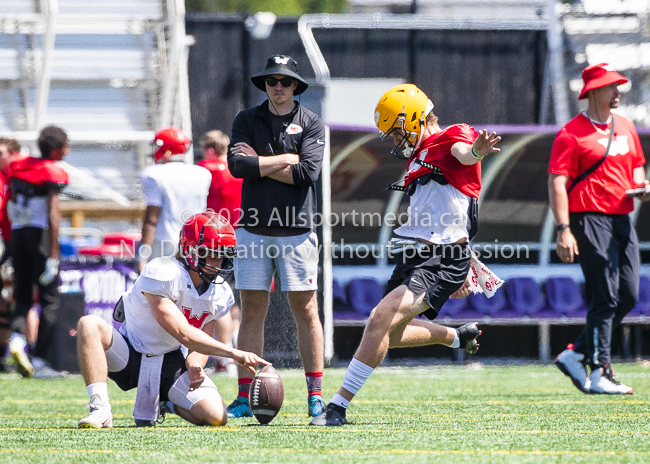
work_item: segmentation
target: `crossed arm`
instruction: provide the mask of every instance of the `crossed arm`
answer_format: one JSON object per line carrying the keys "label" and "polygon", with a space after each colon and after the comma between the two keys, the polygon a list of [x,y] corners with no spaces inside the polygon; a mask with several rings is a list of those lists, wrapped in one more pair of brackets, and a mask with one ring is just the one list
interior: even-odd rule
{"label": "crossed arm", "polygon": [[292,185],[294,184],[292,171],[291,170],[291,165],[299,163],[300,159],[298,155],[289,153],[272,156],[264,156],[260,157],[251,146],[243,142],[235,143],[231,151],[234,155],[249,156],[254,156],[258,157],[260,177],[268,177],[281,182]]}

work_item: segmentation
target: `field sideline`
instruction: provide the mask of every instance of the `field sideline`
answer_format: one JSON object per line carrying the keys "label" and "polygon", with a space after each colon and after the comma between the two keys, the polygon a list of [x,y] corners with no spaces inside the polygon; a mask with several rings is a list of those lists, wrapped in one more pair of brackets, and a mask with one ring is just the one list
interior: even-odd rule
{"label": "field sideline", "polygon": [[[0,462],[99,462],[350,463],[392,462],[396,464],[440,462],[523,463],[579,462],[600,463],[650,463],[650,370],[640,363],[615,365],[618,379],[634,388],[636,394],[626,397],[588,396],[577,391],[555,367],[538,365],[497,367],[481,365],[409,368],[379,368],[351,406],[348,417],[355,425],[326,429],[309,427],[306,411],[306,389],[303,374],[296,370],[280,370],[285,386],[285,403],[280,414],[268,427],[253,426],[255,419],[232,420],[224,428],[198,428],[172,415],[154,429],[134,429],[131,414],[135,392],[123,393],[109,381],[114,417],[114,428],[110,430],[77,430],[76,423],[86,412],[87,395],[81,377],[73,377],[63,380],[23,380],[14,375],[0,375]],[[324,395],[328,400],[341,383],[344,369],[327,369],[324,380]],[[236,380],[218,376],[214,378],[226,402],[232,401],[236,392]]]}

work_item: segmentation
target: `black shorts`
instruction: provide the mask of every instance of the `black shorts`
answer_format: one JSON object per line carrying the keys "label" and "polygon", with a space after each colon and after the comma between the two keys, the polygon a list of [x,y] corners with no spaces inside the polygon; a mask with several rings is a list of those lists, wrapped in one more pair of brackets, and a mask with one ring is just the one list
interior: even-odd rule
{"label": "black shorts", "polygon": [[[180,348],[172,352],[165,354],[161,373],[160,394],[160,401],[168,401],[168,393],[175,381],[187,370],[184,357]],[[116,372],[109,372],[108,377],[116,383],[121,390],[127,391],[137,387],[139,378],[142,354],[136,351],[132,346],[127,338],[123,336],[129,348],[129,358],[126,367],[120,371]]]}
{"label": "black shorts", "polygon": [[433,245],[416,250],[415,248],[406,249],[395,254],[397,260],[397,264],[386,286],[384,297],[401,285],[405,285],[417,295],[425,293],[424,301],[431,307],[422,314],[431,320],[435,319],[443,305],[454,292],[461,288],[468,275],[471,262],[469,243],[445,245]]}

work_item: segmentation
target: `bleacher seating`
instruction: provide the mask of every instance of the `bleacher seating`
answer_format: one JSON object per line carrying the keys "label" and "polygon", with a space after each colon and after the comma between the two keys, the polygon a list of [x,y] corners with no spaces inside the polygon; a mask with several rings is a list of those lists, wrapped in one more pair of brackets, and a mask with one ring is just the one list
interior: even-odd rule
{"label": "bleacher seating", "polygon": [[[483,294],[475,294],[463,299],[449,299],[440,311],[438,320],[458,322],[474,319],[485,322],[501,324],[537,323],[541,322],[563,324],[570,323],[577,324],[584,323],[586,315],[586,304],[579,284],[570,277],[551,276],[541,285],[531,277],[514,277],[507,280],[503,288],[489,299]],[[334,279],[334,316],[335,324],[339,321],[343,325],[363,325],[371,311],[381,299],[384,285],[374,278],[360,277],[351,279],[346,287]],[[650,316],[650,277],[641,275],[638,303],[628,316],[638,323]]]}
{"label": "bleacher seating", "polygon": [[486,315],[491,315],[506,310],[507,302],[503,291],[497,291],[491,298],[487,298],[484,294],[473,294],[469,296],[469,305],[479,313]]}
{"label": "bleacher seating", "polygon": [[586,317],[586,306],[578,285],[571,277],[549,277],[546,282],[546,295],[549,306],[555,313],[563,315],[566,317]]}
{"label": "bleacher seating", "polygon": [[333,301],[335,306],[348,305],[348,300],[344,290],[341,286],[337,280],[333,280]]}
{"label": "bleacher seating", "polygon": [[506,281],[507,290],[506,295],[509,306],[514,309],[519,309],[526,314],[530,316],[545,308],[546,305],[543,293],[535,280],[530,277],[516,277]]}
{"label": "bleacher seating", "polygon": [[[585,323],[586,307],[580,286],[572,277],[550,276],[542,284],[529,277],[510,277],[505,284],[490,300],[481,294],[461,299],[450,299],[443,306],[436,320],[438,323],[455,326],[472,321],[488,325],[537,325],[539,332],[538,342],[539,357],[542,362],[550,362],[550,325],[581,325]],[[349,304],[345,303],[345,295],[344,286],[334,279],[335,299],[333,316],[335,326],[364,326],[371,311],[382,296],[383,286],[376,279],[357,277],[350,280],[347,286]],[[645,324],[650,316],[650,277],[641,275],[638,303],[624,320],[624,324]]]}
{"label": "bleacher seating", "polygon": [[348,300],[355,316],[351,314],[345,314],[349,318],[366,319],[374,308],[381,300],[383,293],[383,285],[373,278],[353,278],[348,285]]}
{"label": "bleacher seating", "polygon": [[[154,131],[162,124],[180,124],[181,114],[189,113],[189,103],[185,105],[174,66],[177,47],[172,49],[178,23],[176,2],[157,0],[41,0],[2,0],[0,4],[0,97],[4,101],[0,113],[0,135],[16,137],[32,152],[36,152],[33,140],[37,131],[47,124],[56,124],[67,130],[71,140],[71,150],[65,161],[83,173],[130,200],[142,200],[137,174],[146,164]],[[105,200],[96,189],[89,188],[75,194],[87,199]]]}
{"label": "bleacher seating", "polygon": [[641,274],[640,279],[639,294],[637,303],[630,313],[629,312],[628,317],[650,316],[650,277]]}
{"label": "bleacher seating", "polygon": [[449,317],[453,318],[464,314],[467,309],[468,302],[468,298],[455,298],[447,301],[443,306],[440,312],[439,317]]}

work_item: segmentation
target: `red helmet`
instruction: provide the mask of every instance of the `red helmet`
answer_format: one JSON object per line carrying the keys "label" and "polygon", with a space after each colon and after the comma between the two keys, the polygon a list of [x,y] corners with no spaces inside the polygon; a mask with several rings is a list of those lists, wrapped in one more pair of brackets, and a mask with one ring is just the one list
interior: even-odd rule
{"label": "red helmet", "polygon": [[[187,267],[197,272],[205,283],[214,283],[218,277],[222,277],[220,283],[224,282],[233,271],[233,260],[236,254],[236,239],[234,230],[226,218],[214,212],[206,211],[195,215],[185,222],[180,235],[179,249],[181,258]],[[217,268],[208,264],[206,260],[207,256],[222,258],[221,268]]]}
{"label": "red helmet", "polygon": [[183,132],[180,128],[170,127],[158,131],[155,135],[152,149],[154,158],[156,163],[161,162],[166,152],[170,151],[172,156],[177,155],[184,155],[189,149],[192,142]]}

